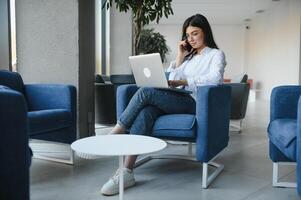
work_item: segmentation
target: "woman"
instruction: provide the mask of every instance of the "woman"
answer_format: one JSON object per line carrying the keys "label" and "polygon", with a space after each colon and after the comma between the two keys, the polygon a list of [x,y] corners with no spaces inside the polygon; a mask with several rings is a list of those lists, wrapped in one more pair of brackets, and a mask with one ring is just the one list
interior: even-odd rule
{"label": "woman", "polygon": [[[213,38],[211,28],[206,18],[203,15],[197,14],[190,17],[184,22],[182,30],[182,40],[178,44],[178,52],[176,60],[172,62],[167,71],[170,72],[169,79],[169,85],[172,87],[183,87],[187,90],[193,91],[191,95],[152,88],[140,88],[131,99],[127,107],[121,115],[116,125],[110,133],[113,134],[121,134],[128,131],[132,134],[142,134],[147,135],[151,133],[153,124],[158,117],[163,114],[173,114],[178,113],[195,114],[196,98],[197,86],[204,85],[215,85],[223,83],[223,77],[225,64],[225,57],[223,52],[219,50]],[[137,156],[127,156],[124,163],[125,168],[123,169],[124,177],[124,187],[127,188],[134,185],[135,181],[133,173],[133,169]],[[105,195],[113,195],[118,193],[119,171],[117,171],[115,175],[102,187],[101,192]]]}

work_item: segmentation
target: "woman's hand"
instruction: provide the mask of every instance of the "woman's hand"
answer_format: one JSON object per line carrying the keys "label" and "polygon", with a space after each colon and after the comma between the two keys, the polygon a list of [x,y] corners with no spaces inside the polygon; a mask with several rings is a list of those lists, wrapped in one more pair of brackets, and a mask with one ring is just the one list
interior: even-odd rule
{"label": "woman's hand", "polygon": [[186,80],[169,80],[168,83],[169,86],[173,88],[180,86],[184,86],[188,85]]}
{"label": "woman's hand", "polygon": [[[185,46],[187,46],[187,41],[185,40],[181,40],[183,41],[179,41],[178,44],[178,53],[176,59],[176,67],[178,67],[183,63],[185,56],[189,53],[186,49]],[[192,48],[191,51],[193,50]]]}
{"label": "woman's hand", "polygon": [[185,40],[181,40],[183,41],[179,41],[178,44],[178,55],[183,56],[185,56],[187,52],[187,50],[185,48],[186,44],[187,46],[187,41]]}

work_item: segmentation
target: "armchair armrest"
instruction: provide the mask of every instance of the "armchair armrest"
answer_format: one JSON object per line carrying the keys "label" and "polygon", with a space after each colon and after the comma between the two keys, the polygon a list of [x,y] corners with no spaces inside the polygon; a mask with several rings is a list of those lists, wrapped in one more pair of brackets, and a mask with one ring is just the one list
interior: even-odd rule
{"label": "armchair armrest", "polygon": [[129,84],[125,85],[122,85],[117,88],[117,96],[116,103],[117,119],[119,118],[122,113],[125,109],[132,97],[139,88],[134,84]]}
{"label": "armchair armrest", "polygon": [[281,86],[274,88],[272,91],[270,103],[270,121],[272,121],[279,118],[297,118],[297,111],[298,101],[301,94],[301,86]]}
{"label": "armchair armrest", "polygon": [[198,161],[207,162],[209,161],[228,145],[229,136],[229,132],[230,110],[231,90],[230,86],[222,85],[217,86],[201,86],[197,88],[196,116],[197,124],[196,153],[196,157]]}
{"label": "armchair armrest", "polygon": [[297,142],[296,147],[297,153],[296,151],[297,163],[297,189],[300,196],[301,196],[301,98],[300,96],[298,102],[297,119],[297,136],[296,138]]}
{"label": "armchair armrest", "polygon": [[71,111],[72,113],[77,114],[75,113],[76,107],[76,89],[74,86],[68,85],[45,84],[44,84],[32,84],[28,85],[25,85],[25,94],[29,111],[41,110],[48,109],[67,109]]}
{"label": "armchair armrest", "polygon": [[0,146],[1,165],[0,168],[0,199],[20,199],[29,200],[29,179],[30,151],[28,144],[27,121],[27,112],[26,103],[23,95],[16,91],[0,86],[0,134],[2,142]]}

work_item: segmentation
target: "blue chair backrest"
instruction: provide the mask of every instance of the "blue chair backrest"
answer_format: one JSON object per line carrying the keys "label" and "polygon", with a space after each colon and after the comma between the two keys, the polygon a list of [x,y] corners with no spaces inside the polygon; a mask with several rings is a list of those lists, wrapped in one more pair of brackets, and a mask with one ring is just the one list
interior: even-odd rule
{"label": "blue chair backrest", "polygon": [[24,84],[22,78],[18,73],[5,70],[0,70],[0,85],[2,85],[8,87],[21,93],[24,95]]}

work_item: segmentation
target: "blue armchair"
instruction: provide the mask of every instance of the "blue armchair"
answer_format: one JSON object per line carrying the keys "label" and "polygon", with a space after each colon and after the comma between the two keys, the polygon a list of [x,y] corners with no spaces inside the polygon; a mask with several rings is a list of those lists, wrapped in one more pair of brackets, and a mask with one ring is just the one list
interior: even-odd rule
{"label": "blue armchair", "polygon": [[[269,150],[270,158],[273,162],[273,187],[297,187],[299,195],[301,195],[301,139],[301,99],[299,98],[301,94],[301,86],[281,86],[273,89],[271,96],[270,109],[270,122],[268,127],[269,145]],[[278,168],[280,164],[292,164],[297,162],[297,183],[279,182],[278,173]]]}
{"label": "blue armchair", "polygon": [[[195,160],[203,163],[203,168],[202,187],[206,189],[211,182],[223,169],[223,165],[212,162],[217,155],[228,145],[229,135],[230,104],[231,94],[231,90],[230,86],[220,85],[222,86],[204,86],[198,87],[197,92],[196,115],[186,114],[171,114],[160,116],[156,121],[153,127],[153,131],[151,136],[169,140],[193,142],[196,142],[196,151]],[[119,117],[126,107],[132,97],[138,88],[134,85],[123,85],[118,87],[117,94],[117,116]],[[208,164],[217,168],[208,178]],[[148,157],[143,160],[138,161],[136,165],[137,166],[155,157]]]}
{"label": "blue armchair", "polygon": [[[18,73],[7,71],[0,71],[0,84],[5,86],[20,93],[24,96],[28,110],[27,117],[28,115],[29,131],[29,139],[36,139],[54,142],[65,143],[70,144],[76,140],[76,87],[68,85],[44,84],[32,84],[24,85],[22,78]],[[38,154],[34,157],[45,159],[72,164],[73,164],[73,153],[70,148],[70,160],[64,160],[41,156]]]}
{"label": "blue armchair", "polygon": [[29,146],[28,145],[28,136],[27,109],[25,100],[23,95],[4,86],[0,86],[0,133],[2,144],[1,142],[0,149],[1,162],[0,169],[0,199],[11,200],[29,200],[29,167],[31,159]]}

